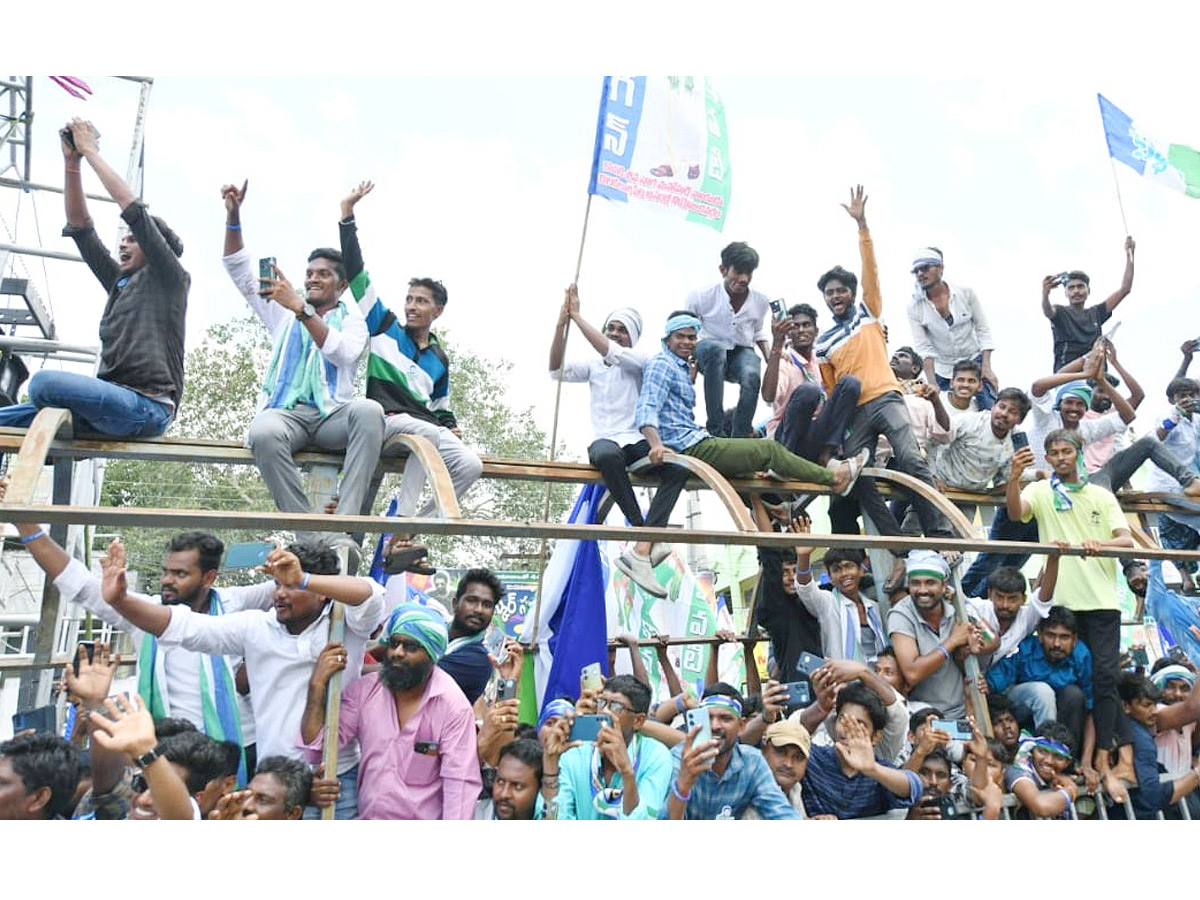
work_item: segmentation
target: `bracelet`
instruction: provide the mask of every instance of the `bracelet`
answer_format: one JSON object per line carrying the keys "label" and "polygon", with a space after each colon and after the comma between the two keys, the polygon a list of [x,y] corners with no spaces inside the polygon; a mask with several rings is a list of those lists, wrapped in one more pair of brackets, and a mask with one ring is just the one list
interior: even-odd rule
{"label": "bracelet", "polygon": [[227,223],[226,228],[228,230],[241,230],[241,224],[233,224]]}
{"label": "bracelet", "polygon": [[76,168],[66,167],[65,171],[69,173],[80,173],[81,169],[77,167]]}
{"label": "bracelet", "polygon": [[691,793],[684,794],[679,790],[677,778],[672,781],[670,789],[672,794],[679,800],[684,803],[687,803],[690,799]]}
{"label": "bracelet", "polygon": [[309,583],[311,577],[309,573],[303,573],[303,576],[299,585],[300,590],[307,590]]}
{"label": "bracelet", "polygon": [[23,545],[28,545],[34,541],[47,536],[45,531],[39,527],[36,531],[27,536],[21,537],[19,539],[19,543]]}
{"label": "bracelet", "polygon": [[559,772],[558,771],[551,773],[547,772],[543,772],[543,779],[548,778],[556,778],[559,776]]}
{"label": "bracelet", "polygon": [[1070,808],[1074,802],[1069,792],[1064,788],[1059,788],[1058,793],[1062,794],[1066,801],[1067,805],[1066,809],[1071,809]]}
{"label": "bracelet", "polygon": [[682,694],[675,697],[674,700],[675,705],[680,715],[686,714],[686,708],[683,702],[683,696]]}
{"label": "bracelet", "polygon": [[811,565],[810,567],[803,569],[796,569],[796,576],[803,575],[810,575],[812,571]]}
{"label": "bracelet", "polygon": [[951,655],[949,651],[942,645],[938,644],[935,649],[941,652],[945,658],[945,661],[948,662],[951,660]]}

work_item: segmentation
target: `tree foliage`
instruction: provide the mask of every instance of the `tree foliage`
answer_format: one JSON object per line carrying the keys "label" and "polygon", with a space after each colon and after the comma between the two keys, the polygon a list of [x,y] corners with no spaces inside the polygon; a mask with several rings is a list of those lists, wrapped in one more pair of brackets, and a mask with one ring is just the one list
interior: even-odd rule
{"label": "tree foliage", "polygon": [[[168,432],[170,436],[229,441],[243,440],[256,409],[262,376],[271,352],[271,337],[255,317],[246,317],[210,326],[203,343],[186,355],[184,395],[179,413]],[[246,465],[197,465],[139,460],[112,460],[107,463],[102,502],[107,505],[181,509],[232,510],[272,510],[273,502],[255,467]],[[512,363],[454,353],[451,348],[451,401],[468,444],[486,456],[544,459],[548,440],[533,418],[532,409],[514,410],[505,402],[506,378]],[[546,489],[541,483],[481,479],[462,500],[463,514],[469,518],[541,521]],[[434,564],[446,567],[480,565],[514,568],[536,567],[536,558],[501,558],[505,554],[532,555],[538,551],[537,541],[490,537],[427,536]],[[130,566],[147,574],[157,572],[164,546],[174,530],[142,528],[128,530],[121,536],[129,550]],[[557,485],[551,496],[551,518],[559,518],[569,501],[570,487]],[[400,475],[390,475],[384,480],[374,511],[383,512],[390,492],[398,488]],[[226,543],[264,539],[263,534],[233,530],[220,533]],[[367,555],[374,546],[375,535],[367,535]]]}

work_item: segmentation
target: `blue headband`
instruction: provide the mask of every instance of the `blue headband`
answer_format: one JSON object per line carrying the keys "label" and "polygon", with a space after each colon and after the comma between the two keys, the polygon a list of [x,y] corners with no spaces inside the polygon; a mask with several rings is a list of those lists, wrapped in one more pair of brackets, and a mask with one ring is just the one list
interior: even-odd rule
{"label": "blue headband", "polygon": [[702,323],[699,318],[689,313],[683,313],[672,316],[668,319],[665,325],[662,337],[664,340],[674,332],[684,328],[690,327],[695,328],[698,337],[702,330]]}
{"label": "blue headband", "polygon": [[713,694],[706,697],[701,701],[703,706],[708,707],[721,707],[726,708],[734,712],[734,714],[740,718],[742,715],[742,705],[736,698],[723,694]]}
{"label": "blue headband", "polygon": [[1183,680],[1191,687],[1195,686],[1197,675],[1181,665],[1170,665],[1161,669],[1150,676],[1151,680],[1159,690],[1164,689],[1167,682],[1174,680]]}
{"label": "blue headband", "polygon": [[1076,380],[1063,385],[1056,394],[1055,409],[1059,407],[1063,398],[1067,396],[1073,396],[1083,401],[1086,406],[1090,406],[1093,394],[1092,390],[1084,380]]}
{"label": "blue headband", "polygon": [[1064,744],[1046,737],[1039,736],[1032,738],[1032,746],[1040,748],[1052,754],[1068,759],[1073,759],[1071,752]]}
{"label": "blue headband", "polygon": [[563,716],[570,712],[574,712],[574,706],[570,701],[560,698],[549,701],[544,707],[537,724],[537,728],[539,732],[549,719]]}

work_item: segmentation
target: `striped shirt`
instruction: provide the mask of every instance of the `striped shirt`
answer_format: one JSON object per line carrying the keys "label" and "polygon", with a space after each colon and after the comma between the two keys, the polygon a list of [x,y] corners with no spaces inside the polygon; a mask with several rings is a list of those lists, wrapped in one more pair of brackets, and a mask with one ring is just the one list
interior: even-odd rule
{"label": "striped shirt", "polygon": [[[912,807],[919,799],[924,788],[916,772],[902,770],[909,781],[909,796],[903,797],[897,796],[881,783],[860,773],[848,777],[843,771],[835,747],[812,745],[807,768],[802,782],[804,807],[809,817],[823,814],[836,816],[841,820],[881,815],[889,810]],[[877,765],[895,769],[891,763],[880,760]]]}
{"label": "striped shirt", "polygon": [[900,386],[890,366],[890,359],[880,317],[883,311],[877,266],[869,230],[863,227],[858,233],[862,266],[861,283],[861,300],[856,300],[844,319],[835,321],[835,325],[820,336],[814,346],[827,392],[831,392],[839,379],[847,375],[855,376],[862,382],[858,405],[862,406],[891,391],[900,392]]}
{"label": "striped shirt", "polygon": [[[726,818],[739,818],[749,807],[754,807],[763,819],[801,819],[777,784],[769,767],[758,749],[744,744],[735,744],[729,764],[724,774],[718,777],[712,769],[701,773],[693,785],[686,806],[685,819],[692,820]],[[684,744],[680,742],[671,751],[673,767],[672,784],[678,777]],[[669,802],[663,805],[659,819],[669,819]]]}

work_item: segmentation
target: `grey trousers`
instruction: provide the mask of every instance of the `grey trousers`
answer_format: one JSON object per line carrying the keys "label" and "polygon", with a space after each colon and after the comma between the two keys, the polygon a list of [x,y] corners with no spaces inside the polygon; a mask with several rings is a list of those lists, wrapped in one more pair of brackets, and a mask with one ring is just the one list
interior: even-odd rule
{"label": "grey trousers", "polygon": [[[456,498],[461,498],[482,474],[483,466],[478,454],[466,445],[448,428],[402,413],[386,417],[385,428],[387,438],[399,433],[416,434],[432,442],[445,464],[451,479]],[[429,517],[436,509],[436,503],[432,498],[418,509],[418,503],[427,480],[424,468],[416,454],[410,454],[405,464],[399,493],[396,515],[402,517]]]}
{"label": "grey trousers", "polygon": [[339,407],[323,420],[315,407],[301,404],[290,410],[271,408],[261,410],[251,423],[247,440],[261,474],[279,510],[283,512],[309,513],[313,511],[304,492],[299,471],[292,454],[310,446],[325,450],[345,450],[345,458],[338,496],[337,512],[352,515],[361,514],[371,480],[378,463],[383,441],[384,421],[382,407],[375,400],[355,399]]}

